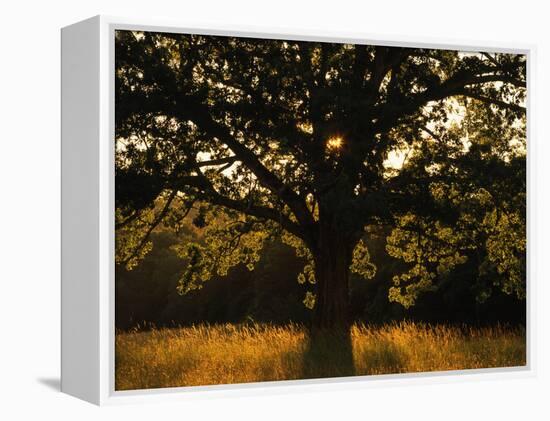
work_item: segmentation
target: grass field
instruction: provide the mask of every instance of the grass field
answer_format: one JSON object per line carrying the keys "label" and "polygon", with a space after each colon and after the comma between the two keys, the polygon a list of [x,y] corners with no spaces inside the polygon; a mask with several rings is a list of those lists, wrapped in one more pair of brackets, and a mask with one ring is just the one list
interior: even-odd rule
{"label": "grass field", "polygon": [[377,327],[354,325],[351,330],[350,365],[343,362],[341,349],[328,345],[331,341],[316,347],[314,353],[306,329],[298,324],[281,327],[265,325],[223,325],[157,329],[146,331],[118,332],[116,338],[116,390],[237,383],[312,378],[334,376],[403,373],[480,368],[521,366],[526,364],[525,332],[523,328],[505,328],[500,326],[487,328],[450,327],[441,325],[433,326],[411,323],[401,323]]}

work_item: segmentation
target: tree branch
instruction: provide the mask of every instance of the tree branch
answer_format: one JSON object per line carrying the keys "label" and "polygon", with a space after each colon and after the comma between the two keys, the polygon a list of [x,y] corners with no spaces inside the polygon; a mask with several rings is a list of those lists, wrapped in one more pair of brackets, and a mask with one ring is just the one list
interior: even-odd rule
{"label": "tree branch", "polygon": [[488,97],[466,90],[462,91],[462,95],[482,102],[499,106],[499,107],[509,109],[513,111],[520,112],[526,112],[526,108],[519,105]]}
{"label": "tree branch", "polygon": [[289,207],[296,217],[300,224],[307,226],[314,224],[313,216],[309,212],[304,200],[290,188],[283,183],[279,178],[265,167],[254,153],[244,145],[234,138],[227,128],[213,119],[207,107],[191,96],[186,96],[180,101],[187,106],[178,108],[181,118],[190,118],[200,127],[209,133],[213,138],[217,138],[232,150],[238,160],[242,161],[254,174],[262,184],[270,190],[278,197]]}
{"label": "tree branch", "polygon": [[[479,75],[470,73],[460,72],[435,87],[429,88],[406,99],[401,98],[398,103],[396,102],[384,105],[378,112],[383,117],[374,124],[375,132],[382,132],[395,125],[400,118],[413,114],[423,106],[432,101],[436,101],[457,95],[473,96],[477,96],[479,100],[488,100],[490,99],[479,95],[465,89],[466,86],[477,85],[499,81],[512,84],[519,87],[525,86],[525,82],[510,77],[505,75]],[[494,104],[518,111],[525,110],[523,107],[498,100],[491,100]]]}
{"label": "tree branch", "polygon": [[229,157],[219,158],[206,161],[198,161],[197,164],[198,167],[215,166],[221,165],[224,164],[231,164],[239,160],[236,156],[231,156]]}
{"label": "tree branch", "polygon": [[310,240],[305,230],[299,225],[293,222],[279,211],[273,208],[265,206],[257,205],[241,200],[232,199],[221,194],[217,191],[207,177],[201,173],[196,176],[179,177],[173,184],[174,189],[181,189],[191,186],[199,188],[198,199],[203,199],[209,201],[213,204],[229,208],[258,218],[270,220],[278,223],[287,231],[306,241]]}
{"label": "tree branch", "polygon": [[136,210],[135,209],[132,213],[132,214],[122,221],[119,222],[115,224],[115,230],[119,229],[127,225],[131,222],[138,218],[138,217],[140,214],[140,212]]}
{"label": "tree branch", "polygon": [[146,244],[152,232],[165,217],[169,210],[170,206],[177,194],[177,190],[173,190],[170,194],[166,201],[166,202],[161,211],[155,218],[138,244],[132,252],[127,258],[122,261],[122,264],[125,265],[130,261],[137,256],[140,251]]}

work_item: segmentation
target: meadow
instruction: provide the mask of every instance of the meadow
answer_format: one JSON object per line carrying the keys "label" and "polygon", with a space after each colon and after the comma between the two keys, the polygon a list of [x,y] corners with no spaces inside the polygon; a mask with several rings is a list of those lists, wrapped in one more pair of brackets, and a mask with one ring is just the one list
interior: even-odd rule
{"label": "meadow", "polygon": [[478,328],[462,326],[432,325],[408,322],[379,326],[354,325],[350,333],[352,368],[340,360],[342,355],[330,346],[317,346],[313,353],[307,328],[296,324],[278,326],[255,324],[198,325],[189,327],[152,329],[116,333],[116,390],[256,382],[354,375],[367,375],[520,366],[526,365],[525,329],[520,327],[512,328],[499,326]]}

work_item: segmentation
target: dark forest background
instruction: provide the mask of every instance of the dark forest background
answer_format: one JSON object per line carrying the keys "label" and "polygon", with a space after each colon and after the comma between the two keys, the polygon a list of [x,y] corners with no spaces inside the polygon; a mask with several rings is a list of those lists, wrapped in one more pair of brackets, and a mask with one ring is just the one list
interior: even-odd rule
{"label": "dark forest background", "polygon": [[[239,265],[230,270],[226,277],[216,277],[205,283],[202,288],[182,296],[177,293],[178,281],[187,264],[171,247],[197,238],[191,228],[177,233],[165,230],[158,230],[152,234],[153,249],[131,272],[118,265],[116,275],[116,329],[123,329],[189,325],[194,323],[259,322],[282,324],[290,321],[308,324],[313,313],[302,302],[309,286],[299,284],[296,279],[304,264],[291,247],[280,242],[271,242],[263,249],[261,259],[254,271],[250,271],[243,265]],[[407,309],[400,304],[388,301],[388,290],[391,286],[393,276],[403,272],[406,264],[389,256],[385,251],[385,237],[382,233],[363,239],[369,247],[373,263],[378,267],[374,279],[366,280],[351,274],[351,312],[354,320],[374,324],[405,320],[439,323],[489,325],[497,323],[510,324],[525,324],[525,301],[497,290],[483,303],[477,302],[475,288],[478,269],[476,265],[468,262],[458,267],[448,275],[436,292],[427,292],[419,298],[416,305]]]}

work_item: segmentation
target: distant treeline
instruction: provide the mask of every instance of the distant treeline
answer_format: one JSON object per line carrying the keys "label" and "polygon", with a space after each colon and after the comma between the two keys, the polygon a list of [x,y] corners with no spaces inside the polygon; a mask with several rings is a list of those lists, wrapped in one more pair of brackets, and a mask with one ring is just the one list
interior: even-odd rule
{"label": "distant treeline", "polygon": [[[150,325],[160,326],[185,325],[204,322],[215,323],[254,321],[280,324],[290,322],[309,323],[312,313],[302,302],[311,285],[297,283],[297,276],[305,263],[296,256],[292,248],[278,241],[269,243],[263,250],[261,259],[254,270],[250,271],[242,265],[235,266],[224,278],[217,277],[205,283],[203,288],[182,296],[177,293],[178,280],[188,264],[170,247],[183,241],[189,241],[189,233],[174,234],[168,231],[160,231],[152,234],[153,249],[131,272],[119,266],[116,271],[116,327],[123,330]],[[351,305],[353,318],[357,321],[376,324],[393,321],[408,320],[440,323],[494,324],[498,323],[525,324],[525,301],[495,290],[490,298],[482,304],[476,301],[475,280],[478,268],[468,262],[460,266],[450,274],[437,291],[424,294],[412,308],[406,309],[398,303],[388,302],[388,292],[394,275],[402,272],[405,267],[403,263],[388,256],[385,251],[385,237],[381,235],[367,239],[372,260],[377,267],[376,276],[369,281],[351,275]]]}

